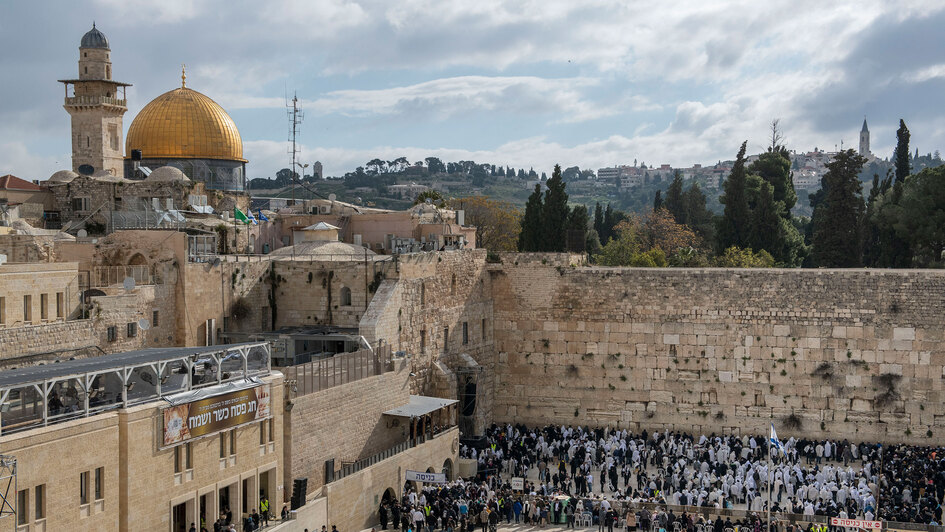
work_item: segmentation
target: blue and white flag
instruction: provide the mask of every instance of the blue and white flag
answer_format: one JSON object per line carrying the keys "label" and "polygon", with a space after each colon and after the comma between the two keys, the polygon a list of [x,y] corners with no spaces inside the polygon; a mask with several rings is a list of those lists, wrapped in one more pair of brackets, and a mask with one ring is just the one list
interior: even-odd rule
{"label": "blue and white flag", "polygon": [[258,215],[259,213],[258,219],[261,221],[269,221],[269,219],[263,214],[261,210],[258,210]]}
{"label": "blue and white flag", "polygon": [[775,428],[772,422],[771,424],[770,435],[770,443],[772,447],[776,449],[782,453],[784,453],[784,449],[782,445],[777,436]]}
{"label": "blue and white flag", "polygon": [[247,223],[251,223],[253,225],[257,225],[258,223],[257,219],[254,216],[250,208],[247,211],[248,215],[248,219]]}

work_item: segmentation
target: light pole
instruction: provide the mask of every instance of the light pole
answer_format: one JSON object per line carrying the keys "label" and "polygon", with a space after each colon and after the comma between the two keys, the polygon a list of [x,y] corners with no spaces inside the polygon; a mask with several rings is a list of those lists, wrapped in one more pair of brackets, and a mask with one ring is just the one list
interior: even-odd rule
{"label": "light pole", "polygon": [[[304,178],[304,171],[309,165],[308,163],[304,164],[297,162],[293,161],[296,166],[300,167],[302,171],[302,176],[300,177]],[[293,206],[295,203],[295,189],[296,191],[295,183],[293,183],[292,194]],[[294,167],[292,171],[294,175]]]}

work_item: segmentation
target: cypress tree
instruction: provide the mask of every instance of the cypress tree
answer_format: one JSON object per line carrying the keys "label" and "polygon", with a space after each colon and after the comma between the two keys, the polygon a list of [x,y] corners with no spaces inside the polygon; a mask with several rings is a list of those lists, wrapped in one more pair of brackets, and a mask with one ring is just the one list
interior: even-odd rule
{"label": "cypress tree", "polygon": [[603,239],[603,227],[604,219],[603,210],[599,202],[597,202],[595,207],[594,216],[594,228],[597,232],[600,239]]}
{"label": "cypress tree", "polygon": [[902,183],[911,172],[910,165],[910,156],[909,149],[910,133],[904,122],[904,120],[900,119],[900,126],[897,132],[897,145],[895,155],[896,183]]}
{"label": "cypress tree", "polygon": [[608,203],[604,215],[602,227],[602,231],[599,235],[601,240],[601,244],[605,245],[610,239],[614,237],[614,227],[617,222],[614,212],[610,203]]}
{"label": "cypress tree", "polygon": [[720,220],[717,235],[717,249],[719,253],[732,246],[747,247],[748,235],[750,223],[750,213],[746,190],[746,184],[747,178],[745,166],[745,154],[747,146],[747,140],[741,146],[730,174],[723,184],[723,193],[719,201],[725,205],[723,215]]}
{"label": "cypress tree", "polygon": [[664,207],[664,204],[661,190],[657,190],[654,199],[653,209],[654,211]]}
{"label": "cypress tree", "polygon": [[556,164],[551,178],[546,182],[548,189],[545,193],[542,209],[541,224],[541,251],[549,251],[560,252],[565,250],[567,223],[569,213],[568,196],[565,190],[565,184],[562,178],[560,165]]}
{"label": "cypress tree", "polygon": [[861,265],[861,227],[864,210],[864,203],[861,193],[861,184],[857,176],[866,160],[851,149],[839,152],[831,162],[826,165],[828,170],[823,179],[826,193],[818,203],[813,214],[812,254],[816,265],[827,267],[856,267]]}
{"label": "cypress tree", "polygon": [[542,207],[542,193],[540,183],[536,183],[534,191],[529,197],[527,201],[524,214],[521,221],[521,231],[519,236],[518,247],[519,251],[531,252],[540,250]]}
{"label": "cypress tree", "polygon": [[750,248],[755,251],[765,250],[776,258],[783,256],[784,243],[781,235],[780,226],[781,206],[774,200],[774,187],[769,183],[761,181],[755,206],[752,212],[748,243]]}
{"label": "cypress tree", "polygon": [[686,216],[686,207],[683,198],[683,189],[682,178],[680,172],[676,171],[672,182],[668,188],[664,203],[664,207],[672,214],[676,222],[680,224],[684,224],[688,223]]}

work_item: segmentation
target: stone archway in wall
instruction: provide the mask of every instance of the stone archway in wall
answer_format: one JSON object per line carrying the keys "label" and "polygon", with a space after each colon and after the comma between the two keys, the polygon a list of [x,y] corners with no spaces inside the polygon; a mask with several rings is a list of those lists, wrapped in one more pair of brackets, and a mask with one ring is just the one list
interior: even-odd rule
{"label": "stone archway in wall", "polygon": [[384,492],[381,498],[381,502],[386,504],[387,503],[397,502],[398,498],[395,491],[392,487],[388,487]]}
{"label": "stone archway in wall", "polygon": [[452,459],[448,458],[444,461],[442,469],[442,473],[446,475],[447,482],[454,480],[453,471],[453,464]]}
{"label": "stone archway in wall", "polygon": [[148,265],[147,259],[140,253],[136,253],[132,255],[128,262],[128,265],[135,266],[144,266]]}

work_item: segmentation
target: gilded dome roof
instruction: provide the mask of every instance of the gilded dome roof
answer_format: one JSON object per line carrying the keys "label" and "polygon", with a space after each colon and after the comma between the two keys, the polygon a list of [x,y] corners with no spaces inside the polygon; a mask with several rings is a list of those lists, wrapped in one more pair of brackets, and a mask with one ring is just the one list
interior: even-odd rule
{"label": "gilded dome roof", "polygon": [[242,141],[236,125],[224,109],[207,96],[188,88],[181,87],[162,94],[146,105],[133,120],[128,132],[126,142],[126,157],[130,157],[131,150],[141,150],[143,159],[164,158],[216,159],[245,161],[242,157]]}

